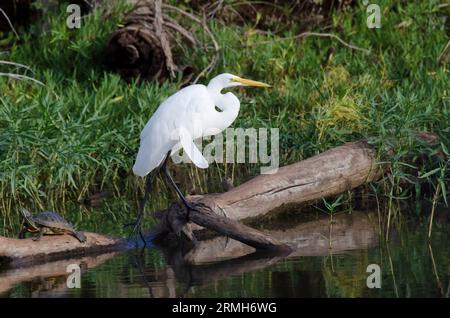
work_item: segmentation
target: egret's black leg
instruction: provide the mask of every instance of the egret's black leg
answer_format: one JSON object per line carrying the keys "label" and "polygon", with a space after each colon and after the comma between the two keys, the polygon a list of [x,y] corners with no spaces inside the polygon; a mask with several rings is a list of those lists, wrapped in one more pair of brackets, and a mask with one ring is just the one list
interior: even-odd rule
{"label": "egret's black leg", "polygon": [[151,190],[156,173],[151,173],[151,174],[147,176],[144,193],[144,197],[142,199],[139,204],[138,213],[136,220],[134,223],[128,224],[134,226],[130,238],[138,234],[143,242],[145,247],[146,243],[146,242],[142,233],[141,226],[142,219],[144,215],[145,207],[147,201],[148,201]]}
{"label": "egret's black leg", "polygon": [[178,187],[173,179],[170,174],[167,168],[167,163],[170,156],[170,152],[169,151],[165,158],[163,163],[161,166],[161,170],[165,176],[176,192],[180,199],[181,199],[187,210],[187,220],[189,220],[189,218],[190,210],[194,210],[194,208],[189,204],[179,188]]}

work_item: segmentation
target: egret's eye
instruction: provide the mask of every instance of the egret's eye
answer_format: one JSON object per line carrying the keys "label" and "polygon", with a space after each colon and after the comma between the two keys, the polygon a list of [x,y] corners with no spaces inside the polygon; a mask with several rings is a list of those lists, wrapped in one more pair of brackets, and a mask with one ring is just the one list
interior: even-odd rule
{"label": "egret's eye", "polygon": [[215,106],[215,110],[219,112],[223,112],[222,111],[219,107]]}

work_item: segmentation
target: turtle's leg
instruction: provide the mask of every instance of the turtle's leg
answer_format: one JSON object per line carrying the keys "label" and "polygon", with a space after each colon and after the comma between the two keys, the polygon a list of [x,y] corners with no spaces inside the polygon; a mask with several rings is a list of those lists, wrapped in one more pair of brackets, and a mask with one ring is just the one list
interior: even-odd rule
{"label": "turtle's leg", "polygon": [[82,243],[86,242],[87,239],[85,235],[84,234],[84,233],[76,231],[72,231],[74,232],[72,234]]}
{"label": "turtle's leg", "polygon": [[25,234],[27,230],[27,228],[23,226],[20,232],[19,233],[18,237],[19,239],[23,239],[25,238]]}
{"label": "turtle's leg", "polygon": [[44,233],[44,229],[42,226],[39,230],[39,232],[37,236],[32,238],[33,241],[39,241],[42,237]]}
{"label": "turtle's leg", "polygon": [[25,237],[25,235],[28,230],[28,224],[24,221],[22,221],[21,225],[21,229],[18,236],[19,239],[24,239]]}

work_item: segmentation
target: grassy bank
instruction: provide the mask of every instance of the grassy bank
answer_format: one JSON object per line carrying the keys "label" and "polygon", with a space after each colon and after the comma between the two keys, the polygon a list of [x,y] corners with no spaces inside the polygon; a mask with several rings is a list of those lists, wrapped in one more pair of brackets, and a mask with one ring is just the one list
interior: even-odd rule
{"label": "grassy bank", "polygon": [[[443,20],[445,9],[439,7],[440,1],[403,2],[399,1],[380,1],[382,12],[382,28],[367,29],[365,7],[359,4],[349,10],[335,12],[330,21],[331,31],[352,44],[371,50],[369,54],[353,50],[330,38],[308,37],[300,41],[289,37],[296,34],[291,30],[278,35],[254,32],[252,25],[240,26],[213,21],[210,25],[221,47],[220,60],[213,73],[228,72],[271,83],[275,86],[270,90],[238,90],[243,108],[233,127],[278,127],[280,131],[280,164],[284,165],[313,155],[348,141],[366,138],[378,149],[380,164],[390,165],[385,179],[369,187],[370,193],[386,199],[391,210],[395,204],[391,200],[433,197],[442,201],[448,195],[450,131],[449,123],[448,66],[438,63],[437,59],[448,40],[448,28]],[[23,205],[37,209],[57,209],[61,211],[79,211],[77,221],[86,222],[92,219],[92,209],[79,205],[93,194],[106,189],[112,193],[111,206],[103,217],[111,222],[121,214],[123,218],[132,218],[142,182],[132,175],[131,169],[138,146],[140,130],[162,100],[177,90],[181,82],[129,84],[106,70],[102,61],[102,51],[110,33],[115,30],[122,19],[127,6],[119,5],[111,12],[97,10],[84,19],[80,30],[67,30],[65,6],[53,14],[44,14],[41,23],[20,34],[21,39],[5,50],[0,59],[26,64],[31,67],[34,73],[24,73],[46,84],[42,87],[31,82],[0,78],[0,209],[4,225],[3,234],[9,235],[18,223],[18,206]],[[177,167],[177,177],[190,192],[204,192],[218,190],[223,176],[233,177],[237,183],[259,171],[253,166],[216,165],[204,172],[188,166]],[[199,69],[209,63],[209,57],[193,48],[185,50],[181,64],[194,65]],[[428,131],[438,136],[439,141],[431,145],[417,137],[416,132]],[[162,206],[166,202],[164,186],[159,183],[158,193],[163,193],[154,206]],[[336,49],[333,59],[325,67],[323,63],[330,46]],[[2,69],[14,70],[3,64]]]}

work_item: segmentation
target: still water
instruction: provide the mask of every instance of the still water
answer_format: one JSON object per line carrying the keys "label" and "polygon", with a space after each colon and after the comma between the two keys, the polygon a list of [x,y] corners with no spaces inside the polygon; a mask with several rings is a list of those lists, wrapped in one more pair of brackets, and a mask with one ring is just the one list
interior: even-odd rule
{"label": "still water", "polygon": [[[403,220],[390,234],[388,243],[380,233],[377,215],[373,213],[355,212],[334,215],[331,229],[329,217],[315,216],[297,224],[265,230],[276,238],[290,243],[294,249],[293,254],[282,256],[252,254],[250,249],[235,241],[221,237],[201,242],[196,248],[182,252],[179,248],[173,249],[152,247],[142,250],[132,250],[121,253],[112,253],[79,259],[65,260],[24,268],[19,268],[0,271],[0,297],[7,297],[450,297],[450,263],[448,248],[450,243],[448,213],[436,217],[431,242],[427,240],[427,222]],[[66,284],[67,276],[66,269],[68,264],[79,264],[81,269],[81,288],[68,289]],[[380,266],[381,288],[367,288],[367,267],[372,263]]]}

